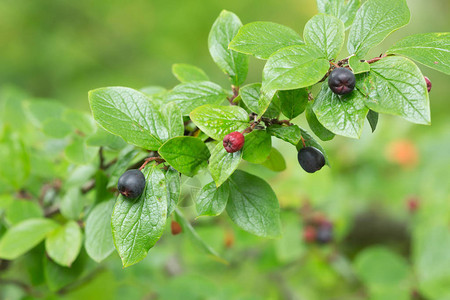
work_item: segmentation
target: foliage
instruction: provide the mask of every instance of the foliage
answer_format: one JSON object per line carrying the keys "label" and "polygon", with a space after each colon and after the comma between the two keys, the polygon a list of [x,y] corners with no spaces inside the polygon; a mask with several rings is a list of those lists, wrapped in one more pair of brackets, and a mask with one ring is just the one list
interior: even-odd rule
{"label": "foliage", "polygon": [[[377,126],[379,113],[394,115],[416,124],[430,124],[429,96],[422,73],[412,60],[445,73],[450,74],[450,41],[448,33],[417,34],[399,41],[380,57],[368,58],[366,53],[393,32],[409,23],[409,10],[404,0],[369,0],[360,6],[359,1],[317,1],[320,12],[306,23],[302,39],[293,29],[270,22],[256,22],[244,25],[235,14],[224,10],[213,24],[208,40],[209,50],[214,61],[230,80],[230,86],[226,88],[210,81],[208,75],[198,67],[176,63],[171,70],[181,83],[170,90],[152,86],[137,90],[125,87],[106,87],[89,91],[89,101],[93,117],[46,101],[32,100],[22,101],[24,95],[13,89],[3,89],[0,161],[11,163],[0,171],[0,213],[5,214],[0,237],[0,259],[15,260],[22,256],[41,255],[43,259],[43,269],[31,271],[44,278],[50,290],[61,291],[93,268],[89,258],[97,262],[103,261],[116,249],[125,268],[144,259],[163,234],[170,218],[174,218],[197,246],[217,260],[226,263],[221,255],[201,239],[178,205],[183,195],[181,183],[196,178],[209,178],[193,198],[198,216],[220,216],[225,210],[231,221],[242,230],[261,237],[280,238],[282,231],[280,206],[274,191],[264,179],[239,168],[243,160],[279,172],[285,168],[284,156],[272,144],[272,137],[288,142],[297,150],[312,145],[323,153],[329,166],[329,159],[320,143],[307,131],[291,121],[304,113],[311,131],[323,141],[330,141],[337,135],[359,139],[367,117],[373,132]],[[399,300],[409,292],[408,275],[411,271],[402,258],[383,248],[374,248],[358,254],[354,269],[374,299],[406,282],[406,288],[396,292]],[[144,192],[139,198],[131,200],[117,193],[114,187],[120,174],[128,169],[142,167],[147,182]],[[356,74],[357,84],[353,92],[344,96],[335,95],[328,87],[327,76],[335,67],[348,67]],[[243,85],[247,76],[249,55],[266,61],[261,82]],[[222,143],[223,136],[238,130],[246,135],[244,149],[234,153],[225,152]],[[448,289],[434,291],[433,287],[445,281],[447,277],[423,272],[419,278],[426,294],[448,295]],[[339,60],[347,29],[349,56]],[[14,194],[22,201],[19,208],[9,195]],[[392,277],[382,279],[385,268]],[[423,267],[425,258],[419,257],[419,267]],[[386,265],[373,264],[381,259]]]}

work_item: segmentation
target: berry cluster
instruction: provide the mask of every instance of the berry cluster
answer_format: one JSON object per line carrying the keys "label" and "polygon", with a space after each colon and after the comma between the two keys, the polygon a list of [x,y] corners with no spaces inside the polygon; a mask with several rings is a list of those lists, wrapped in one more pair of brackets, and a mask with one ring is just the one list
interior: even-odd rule
{"label": "berry cluster", "polygon": [[317,243],[322,245],[327,244],[333,241],[333,225],[327,218],[320,214],[318,214],[306,219],[305,218],[305,222],[303,232],[303,238],[305,242],[310,243]]}

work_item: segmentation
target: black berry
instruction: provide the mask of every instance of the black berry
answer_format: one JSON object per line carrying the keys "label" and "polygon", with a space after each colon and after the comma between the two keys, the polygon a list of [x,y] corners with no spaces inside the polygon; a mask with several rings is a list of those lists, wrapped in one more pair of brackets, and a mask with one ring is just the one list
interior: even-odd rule
{"label": "black berry", "polygon": [[121,194],[127,198],[134,199],[140,196],[144,190],[146,182],[145,177],[141,171],[137,169],[132,169],[127,171],[119,178],[118,183],[118,189]]}
{"label": "black berry", "polygon": [[333,236],[332,225],[323,225],[318,228],[316,236],[316,241],[320,244],[326,244],[331,242],[333,238]]}
{"label": "black berry", "polygon": [[356,81],[355,76],[352,71],[346,68],[337,68],[332,71],[329,76],[328,80],[328,84],[330,88],[335,94],[342,95],[352,92],[355,86]]}
{"label": "black berry", "polygon": [[236,131],[229,134],[224,137],[223,141],[223,145],[226,151],[230,153],[233,153],[238,151],[242,149],[243,145],[244,145],[245,139],[242,133]]}
{"label": "black berry", "polygon": [[432,84],[428,77],[424,76],[424,77],[427,87],[428,92],[430,92],[432,87]]}
{"label": "black berry", "polygon": [[313,173],[321,169],[325,164],[325,158],[321,151],[313,147],[303,147],[298,153],[298,160],[300,165],[305,171],[309,173]]}

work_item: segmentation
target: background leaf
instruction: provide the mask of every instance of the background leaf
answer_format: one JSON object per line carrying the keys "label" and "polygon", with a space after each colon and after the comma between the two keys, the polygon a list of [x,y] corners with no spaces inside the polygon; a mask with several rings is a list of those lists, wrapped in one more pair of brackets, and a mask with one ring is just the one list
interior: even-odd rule
{"label": "background leaf", "polygon": [[223,140],[224,136],[232,132],[245,130],[249,125],[249,118],[248,114],[244,109],[237,106],[204,105],[191,112],[190,117],[193,122],[206,134],[214,139],[219,141]]}
{"label": "background leaf", "polygon": [[329,60],[335,59],[342,49],[345,37],[345,30],[344,23],[336,17],[329,15],[320,14],[313,17],[306,23],[303,34],[304,39],[306,44],[317,46],[322,52],[324,57],[325,57]]}
{"label": "background leaf", "polygon": [[240,29],[238,33],[230,43],[229,48],[235,51],[251,55],[261,59],[268,59],[272,54],[278,50],[289,46],[303,44],[300,36],[293,29],[276,23],[268,22],[254,22],[245,25]]}
{"label": "background leaf", "polygon": [[433,33],[417,34],[409,36],[396,43],[386,52],[390,54],[399,54],[410,58],[429,67],[450,75],[450,33],[447,32],[443,33]]}
{"label": "background leaf", "polygon": [[28,219],[9,228],[0,240],[0,258],[11,260],[15,259],[30,250],[38,244],[52,231],[59,226],[53,220],[40,218],[36,218],[34,219]]}
{"label": "background leaf", "polygon": [[255,235],[259,236],[272,238],[277,237],[281,234],[280,214],[278,201],[275,194],[269,185],[263,179],[240,170],[237,170],[231,177],[229,182],[230,188],[230,194],[226,209],[229,216],[234,223],[243,229]]}
{"label": "background leaf", "polygon": [[93,209],[86,220],[85,235],[85,246],[87,254],[96,262],[100,262],[109,256],[114,251],[114,245],[111,228],[111,217],[113,212],[115,200],[98,203]]}
{"label": "background leaf", "polygon": [[262,163],[262,165],[271,170],[276,172],[280,172],[286,169],[286,164],[285,160],[283,156],[277,149],[272,147],[272,148],[268,157],[266,161]]}
{"label": "background leaf", "polygon": [[194,198],[196,209],[198,216],[216,216],[221,214],[224,210],[226,206],[228,199],[230,191],[228,183],[224,183],[217,188],[215,182],[210,182],[201,189],[198,195]]}
{"label": "background leaf", "polygon": [[228,153],[220,141],[216,146],[211,153],[211,157],[209,161],[209,165],[208,167],[212,177],[215,182],[217,187],[223,184],[233,173],[237,168],[242,159],[242,150],[232,153]]}
{"label": "background leaf", "polygon": [[57,228],[47,236],[45,243],[46,252],[52,260],[61,265],[70,267],[75,260],[79,253],[82,245],[82,233],[78,224],[74,221],[68,221],[67,223]]}
{"label": "background leaf", "polygon": [[392,32],[408,24],[410,17],[410,13],[407,5],[406,0],[367,0],[358,11],[349,33],[349,38],[347,46],[348,52],[351,54],[356,54],[360,57],[364,57],[370,49],[380,43]]}
{"label": "background leaf", "polygon": [[263,73],[262,89],[263,93],[273,90],[287,90],[305,87],[315,84],[325,75],[329,68],[329,62],[323,54],[318,48],[305,45],[293,46],[281,49],[272,55],[267,62],[264,68]]}
{"label": "background leaf", "polygon": [[422,74],[419,69],[413,62],[406,58],[402,57],[387,57],[371,65],[371,71],[368,76],[357,80],[363,84],[362,92],[368,96],[363,98],[367,107],[376,112],[381,113],[386,113],[400,116],[411,122],[419,124],[430,124],[430,107],[426,84]]}
{"label": "background leaf", "polygon": [[121,137],[127,142],[146,149],[153,150],[157,150],[169,137],[168,131],[164,124],[163,118],[160,112],[156,109],[145,95],[133,89],[121,87],[110,87],[93,90],[89,92],[89,99],[92,112],[95,120],[108,131]]}
{"label": "background leaf", "polygon": [[145,167],[143,171],[146,178],[146,186],[144,191],[140,197],[134,200],[127,199],[120,194],[118,198],[112,216],[111,224],[114,243],[117,250],[121,258],[124,267],[130,266],[140,261],[146,257],[148,252],[160,238],[164,230],[167,216],[167,194],[164,175],[158,167],[154,165]]}
{"label": "background leaf", "polygon": [[158,152],[164,160],[179,172],[187,176],[193,177],[201,168],[207,167],[207,162],[210,156],[209,150],[203,142],[203,141],[197,138],[185,136],[186,137],[176,137],[171,139],[161,146]]}
{"label": "background leaf", "polygon": [[208,40],[209,51],[213,59],[222,71],[230,76],[231,83],[235,86],[240,86],[245,81],[248,70],[248,58],[246,55],[233,51],[227,47],[242,26],[241,22],[237,16],[231,12],[223,10],[212,26]]}
{"label": "background leaf", "polygon": [[173,64],[172,67],[172,72],[175,77],[181,82],[202,81],[207,81],[210,79],[209,78],[203,70],[195,66],[187,64]]}
{"label": "background leaf", "polygon": [[166,95],[166,101],[176,103],[181,110],[183,116],[189,115],[191,111],[200,106],[208,104],[219,104],[226,100],[227,94],[220,86],[214,83],[206,81],[200,82],[193,82],[183,83],[178,85]]}

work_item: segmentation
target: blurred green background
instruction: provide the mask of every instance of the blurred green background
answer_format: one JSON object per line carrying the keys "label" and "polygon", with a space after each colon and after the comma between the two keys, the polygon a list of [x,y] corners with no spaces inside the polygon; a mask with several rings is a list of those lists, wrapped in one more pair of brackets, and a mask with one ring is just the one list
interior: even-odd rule
{"label": "blurred green background", "polygon": [[[265,240],[251,236],[233,227],[226,217],[194,220],[194,225],[201,235],[230,261],[229,266],[218,263],[199,251],[183,235],[171,236],[168,231],[143,263],[123,270],[116,253],[98,271],[97,276],[67,294],[52,296],[74,299],[343,299],[368,299],[369,289],[381,290],[374,299],[400,300],[415,289],[419,277],[425,283],[422,287],[428,299],[450,299],[450,292],[441,286],[450,286],[450,222],[449,172],[450,134],[448,95],[448,77],[426,67],[420,66],[433,83],[431,98],[432,126],[413,125],[399,118],[381,116],[378,130],[373,135],[367,125],[360,141],[340,138],[322,144],[328,153],[333,167],[311,175],[302,171],[297,162],[295,149],[278,140],[275,145],[287,159],[287,171],[274,173],[257,166],[247,165],[243,167],[268,179],[279,198],[283,211],[282,218],[285,234],[281,240]],[[172,63],[190,63],[203,68],[212,80],[226,86],[227,79],[214,64],[208,53],[207,40],[209,29],[222,9],[233,11],[246,23],[260,20],[281,23],[301,32],[305,22],[317,12],[315,0],[295,0],[164,1],[144,0],[120,1],[116,0],[78,1],[58,0],[1,0],[0,5],[0,85],[14,86],[27,92],[31,97],[53,99],[74,108],[88,110],[87,91],[104,86],[129,86],[137,89],[150,85],[159,85],[170,88],[178,83],[171,73]],[[415,33],[450,31],[450,2],[446,0],[408,0],[412,18],[409,25],[393,34],[369,54],[376,57],[399,38]],[[336,245],[321,247],[304,244],[302,240],[302,217],[299,212],[308,205],[315,211],[323,213],[335,224]],[[263,62],[251,58],[247,83],[260,81]],[[13,300],[23,292],[12,286],[0,285]],[[413,214],[408,211],[407,203],[410,198],[419,199],[419,210]],[[389,274],[405,272],[404,282],[389,281]],[[372,280],[371,276],[379,272],[386,277],[385,283]],[[302,114],[296,122],[308,128]],[[187,210],[193,209],[189,199],[183,203]],[[368,248],[369,245],[382,245],[387,248]],[[398,255],[378,261],[384,255]],[[186,182],[186,190],[195,183]]]}

